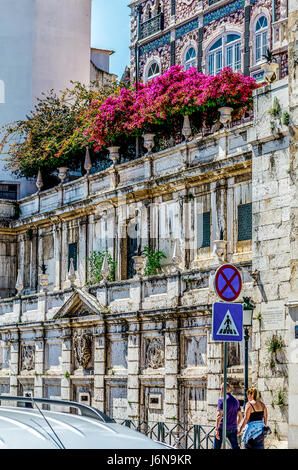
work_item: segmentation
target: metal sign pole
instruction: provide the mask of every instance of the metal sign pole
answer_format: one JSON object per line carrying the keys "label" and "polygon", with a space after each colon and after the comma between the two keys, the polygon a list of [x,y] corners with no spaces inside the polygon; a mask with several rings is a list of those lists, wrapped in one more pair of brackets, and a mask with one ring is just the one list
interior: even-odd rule
{"label": "metal sign pole", "polygon": [[224,397],[223,404],[223,449],[226,449],[226,442],[227,422],[227,400],[226,396],[227,382],[227,342],[224,342],[224,386],[223,393]]}

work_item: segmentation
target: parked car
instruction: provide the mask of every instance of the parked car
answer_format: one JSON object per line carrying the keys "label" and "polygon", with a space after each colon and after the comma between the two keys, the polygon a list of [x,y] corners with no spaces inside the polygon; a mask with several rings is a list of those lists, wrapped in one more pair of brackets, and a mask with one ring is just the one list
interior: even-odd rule
{"label": "parked car", "polygon": [[[100,411],[93,407],[70,401],[23,397],[16,397],[0,395],[0,449],[120,449],[165,449],[170,446],[157,442],[138,432],[116,422]],[[44,409],[54,406],[55,411]],[[57,407],[63,407],[62,411],[57,411]],[[64,412],[67,407],[68,412]]]}

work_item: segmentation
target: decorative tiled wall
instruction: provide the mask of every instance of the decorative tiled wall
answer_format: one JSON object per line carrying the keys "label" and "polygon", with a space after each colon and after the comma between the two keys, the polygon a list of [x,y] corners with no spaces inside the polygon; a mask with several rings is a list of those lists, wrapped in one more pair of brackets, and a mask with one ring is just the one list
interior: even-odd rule
{"label": "decorative tiled wall", "polygon": [[196,18],[196,19],[188,23],[187,23],[180,27],[176,29],[176,40],[185,34],[186,34],[198,28],[198,18]]}
{"label": "decorative tiled wall", "polygon": [[143,46],[141,46],[140,51],[140,55],[142,55],[148,53],[152,51],[169,43],[171,39],[171,35],[172,34],[168,33],[159,38]]}
{"label": "decorative tiled wall", "polygon": [[230,14],[240,9],[244,8],[245,4],[245,0],[236,0],[236,1],[229,4],[223,7],[204,15],[203,20],[204,25],[206,25],[212,22]]}

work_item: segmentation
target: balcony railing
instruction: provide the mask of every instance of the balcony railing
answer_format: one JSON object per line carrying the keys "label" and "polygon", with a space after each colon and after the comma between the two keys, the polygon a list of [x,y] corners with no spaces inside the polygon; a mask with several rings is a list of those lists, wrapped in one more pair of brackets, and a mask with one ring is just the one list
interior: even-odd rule
{"label": "balcony railing", "polygon": [[141,420],[117,419],[115,421],[125,425],[130,428],[138,431],[153,439],[179,449],[212,449],[214,437],[215,427],[210,425],[185,424],[181,423],[158,422]]}
{"label": "balcony railing", "polygon": [[161,12],[160,14],[140,24],[139,34],[139,38],[140,40],[150,36],[155,33],[160,32],[163,28],[163,15]]}

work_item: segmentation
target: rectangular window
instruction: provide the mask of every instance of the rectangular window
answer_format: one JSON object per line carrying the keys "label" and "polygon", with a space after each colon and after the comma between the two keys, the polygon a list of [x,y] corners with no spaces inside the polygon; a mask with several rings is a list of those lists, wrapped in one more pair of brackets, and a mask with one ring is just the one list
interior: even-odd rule
{"label": "rectangular window", "polygon": [[227,66],[233,69],[233,46],[228,46],[227,51]]}
{"label": "rectangular window", "polygon": [[252,203],[248,203],[246,204],[242,204],[238,206],[238,241],[241,241],[248,240],[252,239]]}
{"label": "rectangular window", "polygon": [[265,55],[267,52],[267,46],[268,48],[267,39],[267,31],[265,31],[262,35],[262,55]]}
{"label": "rectangular window", "polygon": [[13,184],[0,184],[0,199],[4,199],[17,200],[17,185]]}
{"label": "rectangular window", "polygon": [[75,272],[77,269],[77,243],[72,243],[68,245],[68,271],[70,268],[70,261],[72,257],[74,265]]}
{"label": "rectangular window", "polygon": [[208,69],[209,74],[213,75],[214,73],[214,54],[210,54],[209,56],[209,60]]}
{"label": "rectangular window", "polygon": [[261,36],[260,34],[256,36],[256,62],[258,62],[261,58]]}
{"label": "rectangular window", "polygon": [[210,247],[210,229],[211,223],[210,225],[211,213],[209,212],[204,212],[206,213],[198,214],[198,248]]}
{"label": "rectangular window", "polygon": [[217,74],[221,71],[222,67],[222,52],[221,50],[216,52],[216,74]]}
{"label": "rectangular window", "polygon": [[234,70],[236,71],[240,69],[241,69],[241,60],[240,47],[240,43],[237,43],[234,47],[235,59]]}

